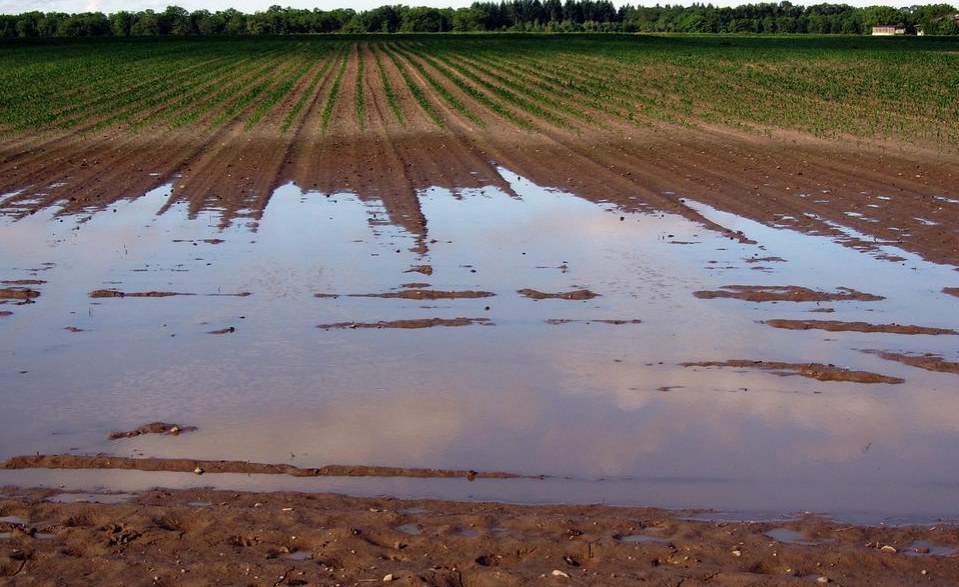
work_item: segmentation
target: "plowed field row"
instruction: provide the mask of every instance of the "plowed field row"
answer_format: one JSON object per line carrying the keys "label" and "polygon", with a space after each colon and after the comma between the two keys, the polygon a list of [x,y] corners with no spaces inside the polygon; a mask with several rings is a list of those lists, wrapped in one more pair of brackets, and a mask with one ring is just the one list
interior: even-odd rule
{"label": "plowed field row", "polygon": [[[959,237],[954,229],[956,191],[959,145],[959,41],[944,39],[906,40],[720,37],[428,35],[368,36],[14,43],[0,53],[0,213],[23,215],[54,205],[62,215],[100,209],[121,198],[134,198],[162,183],[175,184],[169,203],[188,202],[190,212],[217,209],[225,225],[237,217],[258,218],[276,187],[291,180],[303,189],[329,193],[345,190],[382,201],[392,222],[426,239],[426,228],[416,194],[430,186],[462,188],[496,185],[509,191],[497,168],[506,167],[538,183],[627,207],[668,210],[706,221],[682,203],[679,193],[771,224],[790,216],[799,229],[835,233],[837,223],[940,259],[959,260]],[[799,199],[796,194],[827,194]]]}

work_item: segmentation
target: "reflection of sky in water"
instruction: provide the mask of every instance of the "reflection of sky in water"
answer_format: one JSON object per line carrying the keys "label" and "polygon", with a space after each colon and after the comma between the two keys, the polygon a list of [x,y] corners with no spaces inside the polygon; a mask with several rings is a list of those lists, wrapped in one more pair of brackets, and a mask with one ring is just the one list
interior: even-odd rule
{"label": "reflection of sky in water", "polygon": [[[162,189],[77,222],[40,215],[0,225],[0,279],[23,279],[49,261],[36,305],[7,306],[15,315],[0,319],[0,457],[39,452],[101,452],[285,462],[308,466],[336,463],[503,470],[617,479],[615,489],[581,481],[531,490],[497,486],[505,499],[602,498],[649,505],[836,509],[860,507],[910,513],[909,496],[924,496],[923,512],[958,514],[952,495],[959,475],[947,466],[959,446],[959,402],[955,375],[927,372],[859,352],[863,349],[941,353],[956,361],[956,338],[779,330],[757,323],[768,318],[821,319],[959,327],[956,299],[940,292],[957,284],[957,273],[897,250],[907,261],[892,264],[825,239],[774,229],[689,202],[702,215],[760,243],[741,245],[674,214],[630,214],[540,187],[503,170],[518,198],[492,188],[459,193],[428,189],[420,197],[431,243],[427,254],[411,253],[415,237],[378,221],[386,212],[347,194],[302,194],[293,186],[280,187],[254,232],[240,225],[219,232],[217,215],[206,211],[189,220],[182,204],[157,217],[169,193]],[[883,302],[832,302],[833,314],[808,313],[818,305],[695,299],[691,292],[731,284],[797,285],[832,290],[841,285],[888,297]],[[683,369],[677,362],[727,359],[830,363],[906,378],[901,386],[831,383],[732,369]],[[440,290],[493,290],[494,298],[424,301],[357,298],[316,299],[313,293],[382,293],[408,282],[426,282]],[[496,325],[418,330],[317,330],[315,324],[458,316],[490,318]],[[197,433],[107,443],[106,433],[158,419],[201,427]],[[198,296],[151,299],[90,299],[87,292],[101,288],[178,291],[199,294],[253,292],[247,298]],[[603,295],[590,301],[529,300],[515,293],[525,287],[551,292],[586,287]],[[639,325],[545,324],[550,319],[642,319]],[[435,268],[432,276],[404,272],[423,263]],[[745,263],[753,257],[779,256],[788,262]],[[237,332],[219,337],[206,332],[230,326]],[[842,497],[858,491],[859,503]]]}

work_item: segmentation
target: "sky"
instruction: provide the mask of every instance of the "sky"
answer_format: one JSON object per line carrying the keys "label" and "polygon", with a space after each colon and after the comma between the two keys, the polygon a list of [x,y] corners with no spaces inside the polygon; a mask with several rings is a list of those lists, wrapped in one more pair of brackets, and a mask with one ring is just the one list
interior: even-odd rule
{"label": "sky", "polygon": [[[325,10],[347,7],[362,10],[373,8],[387,4],[403,4],[413,6],[459,7],[470,5],[473,0],[291,0],[284,1],[270,0],[65,0],[6,0],[0,3],[0,13],[13,14],[31,11],[74,13],[88,11],[100,11],[108,13],[124,10],[134,11],[148,9],[161,10],[172,4],[189,10],[206,9],[213,11],[234,8],[247,13],[265,9],[274,4],[299,8],[318,8]],[[887,4],[895,6],[924,2],[884,0],[829,0],[836,3],[844,3],[856,6],[868,6],[878,4]],[[712,4],[718,6],[732,6],[761,1],[757,0],[712,0]],[[628,3],[635,5],[655,5],[658,0],[613,0],[617,6]],[[688,5],[697,0],[659,0],[659,4],[675,4]],[[801,5],[818,4],[828,0],[792,0],[792,4]],[[698,0],[704,3],[711,3],[707,0]]]}

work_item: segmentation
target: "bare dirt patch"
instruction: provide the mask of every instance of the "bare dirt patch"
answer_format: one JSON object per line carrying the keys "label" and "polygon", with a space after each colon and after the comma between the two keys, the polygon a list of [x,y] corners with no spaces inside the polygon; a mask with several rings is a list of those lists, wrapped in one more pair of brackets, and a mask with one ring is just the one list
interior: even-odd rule
{"label": "bare dirt patch", "polygon": [[959,362],[955,362],[947,360],[943,356],[931,353],[919,354],[908,354],[877,350],[864,350],[863,352],[877,355],[884,359],[898,362],[929,371],[959,374]]}
{"label": "bare dirt patch", "polygon": [[459,317],[450,319],[438,318],[408,319],[404,320],[382,321],[369,323],[353,322],[346,322],[317,325],[317,328],[326,330],[335,329],[421,329],[437,327],[460,327],[480,324],[485,325],[492,325],[491,320],[484,318],[471,318]]}
{"label": "bare dirt patch", "polygon": [[942,289],[943,293],[954,296],[959,297],[959,287],[947,287]]}
{"label": "bare dirt patch", "polygon": [[[0,500],[0,511],[24,520],[0,546],[0,572],[11,585],[61,584],[64,577],[82,577],[91,584],[130,584],[132,576],[144,578],[136,584],[233,583],[264,585],[352,585],[392,583],[403,585],[525,585],[558,584],[633,585],[648,584],[789,585],[821,582],[846,585],[907,584],[953,584],[959,581],[959,567],[947,556],[903,556],[919,539],[950,549],[959,548],[959,530],[954,526],[856,526],[808,516],[777,522],[712,522],[686,519],[691,512],[585,505],[523,505],[348,497],[326,494],[224,492],[202,489],[145,491],[122,503],[91,503],[69,499],[70,494],[53,489],[6,489]],[[776,541],[766,534],[783,527],[805,539],[803,544]]]}
{"label": "bare dirt patch", "polygon": [[518,290],[518,293],[528,298],[536,300],[553,299],[576,300],[582,301],[599,297],[599,295],[587,289],[582,289],[566,292],[561,292],[551,293],[543,292],[533,289],[526,288]]}
{"label": "bare dirt patch", "polygon": [[113,432],[108,437],[109,440],[116,440],[135,437],[146,434],[155,434],[176,436],[182,433],[196,431],[198,428],[191,426],[184,426],[162,422],[153,422],[128,431]]}
{"label": "bare dirt patch", "polygon": [[872,324],[864,322],[853,322],[814,320],[801,320],[773,319],[762,322],[776,328],[795,330],[808,330],[813,329],[834,332],[841,332],[845,331],[871,333],[883,333],[913,335],[957,335],[959,331],[951,329],[911,325],[889,324]]}
{"label": "bare dirt patch", "polygon": [[735,299],[753,302],[813,302],[836,301],[877,301],[885,299],[884,297],[858,291],[853,289],[841,287],[834,292],[829,292],[791,285],[783,286],[732,285],[728,285],[719,290],[703,290],[694,292],[695,297],[703,299]]}
{"label": "bare dirt patch", "polygon": [[862,383],[876,383],[899,384],[903,383],[904,379],[863,371],[851,370],[827,364],[815,363],[792,363],[756,360],[729,360],[723,361],[689,362],[680,364],[685,367],[724,367],[756,369],[770,371],[781,376],[788,376],[797,375],[822,381],[836,381]]}

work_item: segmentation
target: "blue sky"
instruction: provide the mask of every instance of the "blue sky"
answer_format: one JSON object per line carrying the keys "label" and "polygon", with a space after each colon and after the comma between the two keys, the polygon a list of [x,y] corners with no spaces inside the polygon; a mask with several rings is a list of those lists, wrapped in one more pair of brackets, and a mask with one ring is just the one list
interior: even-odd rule
{"label": "blue sky", "polygon": [[[10,14],[37,10],[45,12],[66,12],[101,11],[109,13],[121,10],[141,10],[149,8],[161,10],[171,3],[189,10],[205,8],[214,11],[233,7],[245,12],[264,10],[273,4],[303,8],[313,8],[328,9],[350,7],[358,10],[367,9],[387,4],[403,4],[415,6],[459,7],[471,4],[473,0],[418,0],[401,2],[394,0],[290,0],[285,2],[274,0],[183,0],[178,2],[170,0],[157,1],[153,0],[6,0],[0,6],[0,12]],[[847,5],[862,6],[887,3],[897,6],[901,3],[879,0],[846,0]],[[713,0],[713,4],[719,6],[733,6],[747,3],[747,0]],[[627,3],[645,5],[655,5],[657,0],[614,0],[617,5]],[[816,0],[800,1],[794,0],[793,4],[818,4],[828,0]],[[695,0],[678,1],[660,0],[661,4],[671,3],[689,5]],[[833,0],[840,4],[842,0]]]}

